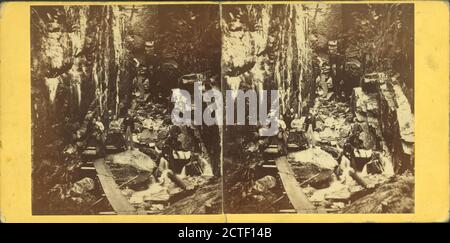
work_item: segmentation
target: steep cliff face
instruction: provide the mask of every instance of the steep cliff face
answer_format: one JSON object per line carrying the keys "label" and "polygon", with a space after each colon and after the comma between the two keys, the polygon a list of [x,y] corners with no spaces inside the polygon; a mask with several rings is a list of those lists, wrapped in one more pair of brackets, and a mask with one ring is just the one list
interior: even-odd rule
{"label": "steep cliff face", "polygon": [[344,5],[342,9],[345,49],[348,51],[355,50],[365,73],[378,72],[384,72],[391,76],[396,76],[409,102],[414,110],[414,14],[414,6],[411,4],[374,4],[370,5]]}
{"label": "steep cliff face", "polygon": [[81,121],[88,110],[96,111],[98,116],[108,109],[117,110],[121,82],[123,82],[124,73],[120,68],[124,63],[124,49],[122,40],[123,24],[117,7],[111,6],[80,6],[78,7],[63,7],[55,8],[37,7],[32,9],[31,51],[33,103],[33,119],[36,130],[42,132],[35,137],[35,142],[39,143],[39,139],[53,139],[47,136],[43,137],[42,134],[51,134],[54,129],[48,130],[51,126],[63,123]]}
{"label": "steep cliff face", "polygon": [[280,103],[280,110],[281,114],[291,107],[300,112],[311,98],[312,90],[312,74],[311,51],[308,41],[308,20],[303,5],[257,5],[231,6],[223,5],[222,10],[222,62],[223,88],[234,90],[240,89],[244,90],[251,89],[262,90],[279,89]]}
{"label": "steep cliff face", "polygon": [[370,4],[368,5],[346,5],[342,6],[343,16],[343,29],[344,33],[343,40],[344,44],[343,49],[347,62],[352,61],[360,63],[358,80],[364,74],[381,73],[383,77],[379,89],[377,101],[379,109],[375,118],[379,121],[378,135],[382,136],[390,152],[392,152],[394,165],[396,172],[401,173],[406,170],[414,170],[414,59],[414,6],[410,4]]}
{"label": "steep cliff face", "polygon": [[[170,89],[176,87],[179,76],[194,72],[203,73],[208,78],[218,77],[220,70],[220,48],[219,5],[176,6],[170,5],[124,5],[122,6],[67,6],[33,7],[31,11],[31,46],[33,177],[33,212],[37,214],[77,214],[90,209],[92,191],[82,195],[85,198],[74,198],[70,193],[71,186],[83,176],[79,171],[83,163],[81,156],[93,136],[92,118],[101,118],[102,125],[106,127],[111,118],[107,118],[105,113],[109,111],[121,118],[129,111],[134,114],[136,129],[132,131],[134,138],[141,134],[144,121],[148,124],[157,123],[170,116],[170,111],[167,106],[170,95]],[[217,126],[197,128],[193,134],[187,134],[189,138],[198,141],[199,153],[206,157],[215,175],[220,177],[220,138]]]}
{"label": "steep cliff face", "polygon": [[[38,173],[47,170],[48,176],[36,176],[34,183],[35,200],[45,199],[50,188],[59,183],[65,183],[70,179],[67,172],[79,159],[69,158],[68,154],[63,152],[66,145],[75,143],[77,136],[76,132],[84,126],[84,117],[88,111],[92,111],[97,117],[107,110],[117,111],[120,98],[120,88],[126,80],[126,74],[121,68],[124,64],[125,55],[122,38],[124,30],[123,21],[117,6],[81,6],[61,7],[32,7],[31,12],[31,67],[32,87],[33,173]],[[45,206],[38,203],[37,206]]]}
{"label": "steep cliff face", "polygon": [[[222,5],[222,88],[226,90],[277,90],[280,98],[279,111],[281,115],[291,108],[300,114],[304,114],[307,107],[311,106],[314,99],[315,90],[312,63],[313,55],[308,38],[309,34],[309,19],[304,5]],[[265,195],[264,200],[247,193],[256,177],[254,169],[260,158],[261,154],[255,153],[257,145],[252,142],[255,138],[255,129],[251,126],[228,126],[224,134],[224,157],[223,161],[224,173],[224,207],[226,212],[243,212],[270,211],[271,200],[275,199],[277,195]]]}
{"label": "steep cliff face", "polygon": [[338,4],[317,4],[313,5],[307,5],[307,13],[310,19],[310,27],[311,29],[309,38],[313,49],[316,53],[320,54],[324,54],[328,53],[328,41],[335,40],[339,39],[342,35],[343,26],[342,23],[342,5]]}
{"label": "steep cliff face", "polygon": [[169,61],[175,61],[178,65],[180,73],[185,74],[199,72],[207,72],[211,75],[219,75],[220,71],[220,58],[221,48],[219,18],[219,5],[176,5],[170,6],[162,5],[158,6],[158,19],[157,38],[158,40],[156,49],[164,60]]}

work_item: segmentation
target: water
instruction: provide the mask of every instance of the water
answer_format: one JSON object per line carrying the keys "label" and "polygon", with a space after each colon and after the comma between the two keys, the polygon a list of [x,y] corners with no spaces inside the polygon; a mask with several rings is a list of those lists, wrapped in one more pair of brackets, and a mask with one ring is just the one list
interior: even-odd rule
{"label": "water", "polygon": [[45,78],[45,83],[48,89],[49,93],[49,98],[52,104],[54,101],[56,96],[56,92],[59,84],[60,82],[60,78],[58,77],[56,78]]}

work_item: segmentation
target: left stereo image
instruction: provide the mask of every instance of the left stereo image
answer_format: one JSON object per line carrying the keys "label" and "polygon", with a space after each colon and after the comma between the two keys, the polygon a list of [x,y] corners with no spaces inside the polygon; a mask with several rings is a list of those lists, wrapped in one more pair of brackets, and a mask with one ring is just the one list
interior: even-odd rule
{"label": "left stereo image", "polygon": [[[179,93],[183,91],[193,92],[194,83],[201,83],[202,92],[213,89],[221,90],[221,36],[219,18],[219,5],[200,4],[196,5],[129,5],[77,6],[34,6],[30,7],[32,134],[32,211],[34,215],[177,214],[222,214],[221,131],[218,125],[175,125],[171,119],[174,105],[180,102],[188,103]],[[173,97],[178,97],[177,102],[172,102]]]}

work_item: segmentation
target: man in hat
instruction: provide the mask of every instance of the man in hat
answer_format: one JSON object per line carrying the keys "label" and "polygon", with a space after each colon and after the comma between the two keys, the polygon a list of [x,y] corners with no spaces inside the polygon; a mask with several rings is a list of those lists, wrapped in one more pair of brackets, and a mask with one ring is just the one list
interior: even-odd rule
{"label": "man in hat", "polygon": [[155,45],[154,41],[146,41],[145,44],[144,48],[145,60],[144,59],[145,64],[148,69],[149,72],[156,71],[156,67],[157,69],[159,65],[158,61],[158,57],[156,54],[155,49]]}
{"label": "man in hat", "polygon": [[160,66],[160,61],[158,55],[156,55],[155,49],[155,45],[154,41],[146,41],[145,44],[144,49],[145,55],[146,77],[148,78],[149,82],[149,87],[153,97],[157,97],[159,92],[158,89],[158,82],[161,80],[158,80],[158,74]]}
{"label": "man in hat", "polygon": [[139,94],[135,96],[142,97],[140,98],[144,97],[145,91],[144,83],[147,78],[147,67],[145,66],[139,67],[137,75],[134,81],[134,84],[137,89],[138,93]]}
{"label": "man in hat", "polygon": [[106,131],[108,132],[110,123],[113,117],[113,113],[112,110],[108,110],[106,113],[105,111],[102,118],[103,124],[104,126]]}

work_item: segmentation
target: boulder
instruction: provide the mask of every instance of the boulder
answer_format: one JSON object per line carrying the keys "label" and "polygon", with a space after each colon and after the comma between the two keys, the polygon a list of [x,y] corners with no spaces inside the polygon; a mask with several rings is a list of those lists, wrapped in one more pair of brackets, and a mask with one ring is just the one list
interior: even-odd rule
{"label": "boulder", "polygon": [[140,204],[144,202],[145,201],[164,202],[169,200],[170,196],[166,187],[164,187],[157,183],[155,183],[150,185],[150,186],[147,190],[141,191],[136,192],[132,194],[129,200],[131,204]]}
{"label": "boulder", "polygon": [[148,129],[144,128],[142,132],[138,134],[138,141],[142,144],[147,144],[152,141],[155,141],[157,139],[157,135],[153,132]]}
{"label": "boulder", "polygon": [[193,137],[192,134],[189,133],[187,129],[183,129],[183,130],[179,135],[178,133],[177,139],[180,143],[181,145],[181,149],[186,150],[194,150],[195,142]]}
{"label": "boulder", "polygon": [[386,182],[376,188],[374,192],[366,195],[353,201],[349,206],[344,209],[344,213],[414,213],[414,176],[410,175],[394,176]]}
{"label": "boulder", "polygon": [[260,192],[265,192],[270,189],[274,188],[276,185],[276,178],[272,176],[268,175],[266,176],[261,178],[254,182],[253,189]]}
{"label": "boulder", "polygon": [[345,138],[349,136],[350,134],[351,126],[349,125],[345,125],[341,127],[340,126],[339,135],[340,137]]}
{"label": "boulder", "polygon": [[324,169],[334,169],[338,164],[336,160],[330,154],[319,148],[309,148],[309,149],[289,154],[289,159],[296,162],[303,163],[303,164],[310,163]]}
{"label": "boulder", "polygon": [[156,160],[158,159],[160,155],[160,151],[158,151],[155,147],[155,146],[150,147],[150,144],[149,147],[143,147],[138,149],[147,155],[150,156],[151,159]]}
{"label": "boulder", "polygon": [[374,93],[378,91],[379,77],[378,73],[369,73],[371,74],[367,74],[362,78],[361,85],[362,88],[365,92],[370,93]]}
{"label": "boulder", "polygon": [[308,163],[306,164],[293,164],[292,167],[294,173],[297,180],[301,186],[310,186],[317,189],[324,188],[329,186],[332,179],[332,170],[328,169],[324,169],[317,166],[313,164]]}
{"label": "boulder", "polygon": [[144,190],[148,188],[152,180],[151,181],[152,175],[148,172],[142,172],[138,174],[137,177],[127,184],[127,186],[133,190],[138,191]]}
{"label": "boulder", "polygon": [[147,155],[143,153],[138,150],[128,150],[121,153],[107,156],[107,160],[113,163],[118,164],[126,165],[130,165],[136,168],[137,169],[152,172],[156,167],[156,163]]}
{"label": "boulder", "polygon": [[74,183],[71,188],[71,192],[75,193],[79,195],[83,194],[94,189],[95,185],[94,179],[86,177]]}
{"label": "boulder", "polygon": [[156,130],[154,131],[160,130],[163,122],[163,120],[156,120],[150,119],[146,118],[148,119],[143,119],[142,124],[143,127],[149,129]]}
{"label": "boulder", "polygon": [[71,155],[77,152],[77,147],[73,145],[69,145],[65,147],[63,153],[66,154]]}
{"label": "boulder", "polygon": [[326,127],[323,131],[319,133],[320,139],[320,140],[324,141],[323,140],[329,141],[332,140],[336,140],[339,135],[336,131],[328,127]]}

